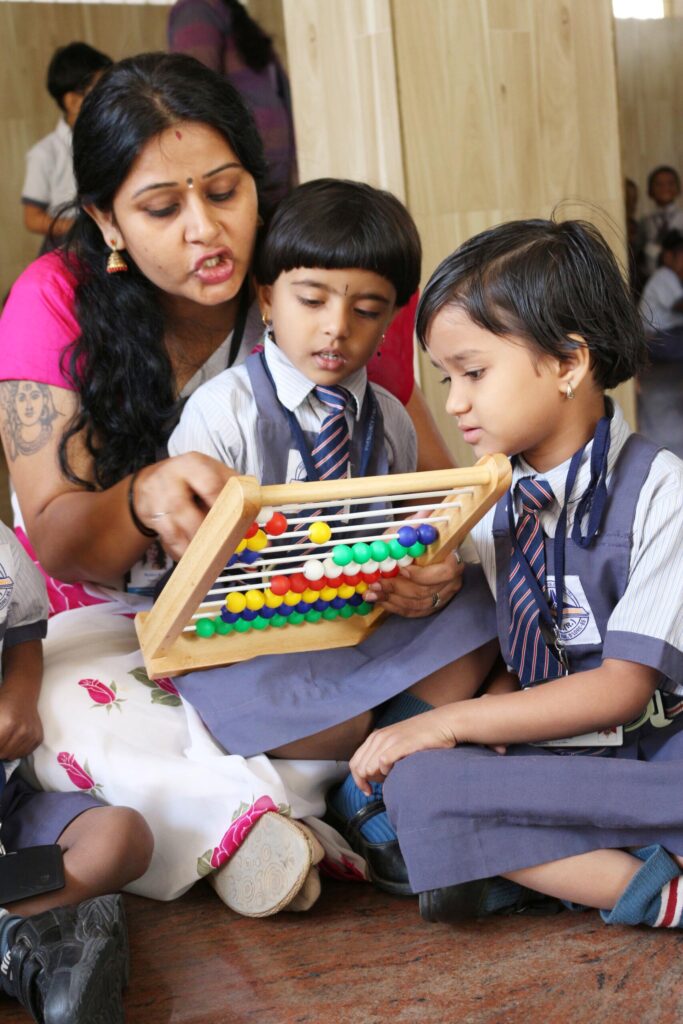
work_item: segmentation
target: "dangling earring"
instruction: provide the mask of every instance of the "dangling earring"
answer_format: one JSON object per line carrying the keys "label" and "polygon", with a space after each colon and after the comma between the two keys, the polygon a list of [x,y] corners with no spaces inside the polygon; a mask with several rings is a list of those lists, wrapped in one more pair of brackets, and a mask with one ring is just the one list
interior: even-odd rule
{"label": "dangling earring", "polygon": [[576,396],[573,388],[571,383],[568,380],[565,393],[567,399],[570,400],[574,399]]}
{"label": "dangling earring", "polygon": [[116,240],[111,238],[110,242],[112,249],[107,260],[106,268],[107,274],[114,274],[128,271],[128,265],[117,248]]}
{"label": "dangling earring", "polygon": [[274,333],[272,325],[272,321],[267,318],[265,313],[262,313],[261,319],[264,326],[266,335],[269,341],[275,341]]}

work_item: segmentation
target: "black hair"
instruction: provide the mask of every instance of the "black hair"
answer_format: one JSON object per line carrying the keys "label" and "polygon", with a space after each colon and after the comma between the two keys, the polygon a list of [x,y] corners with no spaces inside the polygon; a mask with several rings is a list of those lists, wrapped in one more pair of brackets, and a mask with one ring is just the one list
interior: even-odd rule
{"label": "black hair", "polygon": [[668,165],[659,165],[649,172],[647,179],[647,192],[649,197],[652,198],[652,191],[655,178],[661,173],[666,173],[672,175],[676,182],[677,187],[680,191],[681,186],[679,173],[676,169]]}
{"label": "black hair", "polygon": [[646,363],[646,344],[642,323],[616,259],[600,232],[587,222],[569,220],[561,222],[538,219],[505,223],[474,236],[441,263],[425,286],[416,315],[416,336],[425,348],[432,320],[446,306],[460,307],[474,323],[500,337],[515,335],[524,339],[539,355],[562,357],[578,344],[568,336],[574,333],[584,339],[590,353],[593,376],[600,388],[612,388],[636,374]]}
{"label": "black hair", "polygon": [[249,68],[255,71],[262,71],[274,58],[274,53],[272,40],[251,16],[239,0],[222,0],[231,13],[232,23],[232,31],[237,50]]}
{"label": "black hair", "polygon": [[260,284],[273,284],[280,274],[299,267],[330,269],[358,268],[372,271],[389,280],[396,290],[396,306],[404,306],[419,286],[421,262],[421,245],[417,229],[405,206],[392,194],[363,183],[331,178],[321,178],[299,186],[279,204],[256,258],[255,275]]}
{"label": "black hair", "polygon": [[65,257],[76,279],[75,307],[81,334],[63,356],[63,371],[72,379],[80,399],[80,408],[62,438],[59,463],[68,479],[88,488],[94,486],[74,473],[68,455],[70,439],[82,431],[94,464],[94,482],[99,487],[109,487],[130,472],[161,458],[179,409],[170,362],[164,344],[165,321],[160,290],[143,275],[127,252],[128,272],[109,275],[106,271],[108,249],[100,230],[84,208],[91,204],[107,214],[138,155],[149,141],[174,124],[183,121],[205,124],[221,134],[259,186],[265,172],[262,143],[251,115],[236,90],[220,76],[190,56],[151,52],[119,62],[106,72],[85,99],[74,128],[73,151],[79,213],[67,239]]}
{"label": "black hair", "polygon": [[676,229],[670,229],[664,236],[661,243],[661,253],[668,252],[674,253],[683,250],[683,233]]}
{"label": "black hair", "polygon": [[47,90],[63,111],[64,109],[63,98],[67,92],[85,93],[97,73],[113,65],[111,58],[83,42],[73,42],[56,50],[50,61],[47,72]]}

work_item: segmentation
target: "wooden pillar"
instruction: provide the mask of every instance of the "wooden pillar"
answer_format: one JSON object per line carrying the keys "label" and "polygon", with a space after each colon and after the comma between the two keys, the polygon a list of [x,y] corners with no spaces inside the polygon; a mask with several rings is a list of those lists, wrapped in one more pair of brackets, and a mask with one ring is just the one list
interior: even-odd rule
{"label": "wooden pillar", "polygon": [[[505,220],[537,216],[582,217],[597,224],[624,261],[623,208],[611,0],[283,0],[286,42],[293,97],[301,180],[326,175],[355,177],[389,189],[405,201],[416,220],[424,245],[424,279],[444,256],[473,233]],[[421,382],[431,405],[460,462],[472,460],[443,411],[444,394],[425,358],[421,360]],[[628,384],[619,396],[628,416],[633,419],[633,388]]]}

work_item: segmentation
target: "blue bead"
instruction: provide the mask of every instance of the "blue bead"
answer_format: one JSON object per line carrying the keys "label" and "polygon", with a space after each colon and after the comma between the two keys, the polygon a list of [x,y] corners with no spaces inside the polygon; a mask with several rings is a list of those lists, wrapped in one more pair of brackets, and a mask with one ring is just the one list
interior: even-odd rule
{"label": "blue bead", "polygon": [[223,607],[220,612],[220,616],[223,621],[227,623],[234,623],[238,620],[240,616],[238,614],[230,612],[227,608]]}
{"label": "blue bead", "polygon": [[406,548],[410,547],[418,541],[418,534],[416,528],[409,526],[401,526],[398,531],[397,538],[402,547]]}
{"label": "blue bead", "polygon": [[418,528],[417,532],[419,541],[425,545],[433,544],[438,538],[438,532],[436,528],[430,524],[421,524]]}
{"label": "blue bead", "polygon": [[233,554],[228,561],[226,567],[229,567],[236,563],[239,559],[239,557],[237,554]]}
{"label": "blue bead", "polygon": [[258,615],[257,611],[245,608],[241,614],[241,616],[245,621],[250,622],[256,619]]}
{"label": "blue bead", "polygon": [[240,559],[245,564],[252,564],[260,559],[260,553],[257,551],[253,551],[247,548],[241,552]]}
{"label": "blue bead", "polygon": [[279,609],[271,608],[265,605],[259,611],[260,616],[265,619],[269,619],[273,617]]}
{"label": "blue bead", "polygon": [[306,614],[310,609],[311,605],[303,601],[294,606],[294,610],[302,614]]}
{"label": "blue bead", "polygon": [[363,596],[360,594],[355,594],[349,598],[349,604],[353,606],[359,606],[363,601]]}
{"label": "blue bead", "polygon": [[319,599],[313,603],[312,607],[317,611],[323,612],[328,606],[329,602]]}
{"label": "blue bead", "polygon": [[336,609],[340,609],[345,606],[346,602],[345,598],[336,597],[330,602],[330,606]]}
{"label": "blue bead", "polygon": [[278,613],[286,617],[288,617],[294,610],[294,606],[288,605],[283,602],[280,606],[276,609]]}

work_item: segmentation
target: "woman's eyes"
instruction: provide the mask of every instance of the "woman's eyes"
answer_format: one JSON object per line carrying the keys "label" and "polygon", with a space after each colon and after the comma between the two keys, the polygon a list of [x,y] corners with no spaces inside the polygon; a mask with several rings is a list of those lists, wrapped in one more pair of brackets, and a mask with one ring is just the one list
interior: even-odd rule
{"label": "woman's eyes", "polygon": [[477,381],[483,377],[484,371],[483,369],[472,369],[464,372],[464,376],[472,380]]}
{"label": "woman's eyes", "polygon": [[[146,213],[155,218],[166,218],[172,215],[178,211],[179,207],[179,203],[173,203],[161,208],[146,208]],[[237,190],[236,186],[224,192],[216,193],[208,193],[206,198],[213,203],[221,203],[226,202],[233,198]]]}

